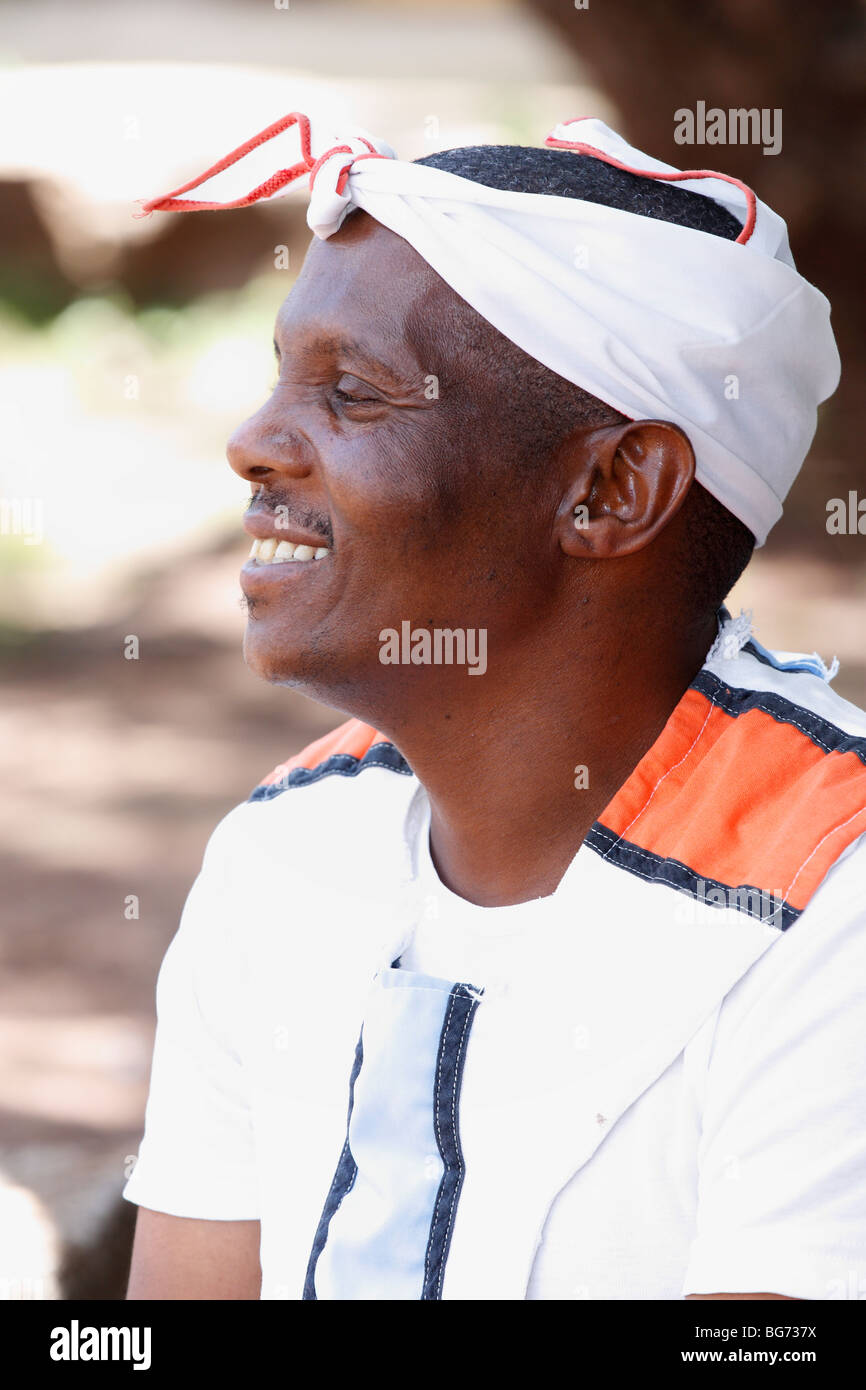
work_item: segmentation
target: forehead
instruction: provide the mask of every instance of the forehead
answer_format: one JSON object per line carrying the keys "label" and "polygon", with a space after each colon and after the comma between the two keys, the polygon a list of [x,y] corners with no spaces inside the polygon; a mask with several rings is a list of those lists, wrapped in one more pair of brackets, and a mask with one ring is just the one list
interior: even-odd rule
{"label": "forehead", "polygon": [[277,315],[277,341],[330,342],[346,337],[397,353],[402,345],[415,352],[435,333],[434,324],[438,301],[446,302],[453,293],[406,242],[362,212],[355,212],[335,235],[324,241],[314,238],[295,285]]}

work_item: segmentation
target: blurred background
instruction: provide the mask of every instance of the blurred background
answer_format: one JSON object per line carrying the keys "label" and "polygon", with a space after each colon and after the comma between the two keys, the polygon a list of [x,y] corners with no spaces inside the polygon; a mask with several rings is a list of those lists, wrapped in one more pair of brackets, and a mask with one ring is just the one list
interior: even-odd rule
{"label": "blurred background", "polygon": [[[768,646],[839,656],[838,692],[866,705],[864,536],[827,532],[829,499],[866,499],[862,247],[866,105],[864,8],[853,0],[792,8],[781,0],[591,0],[583,9],[569,0],[410,0],[388,5],[310,0],[186,0],[119,6],[108,0],[0,0],[0,673],[3,679],[0,844],[4,907],[0,962],[0,1299],[122,1298],[134,1209],[118,1198],[140,1137],[152,1041],[154,977],[213,825],[277,763],[340,720],[331,712],[255,681],[242,664],[238,569],[247,548],[239,525],[247,490],[223,460],[227,434],[264,399],[272,380],[272,322],[308,244],[303,194],[241,212],[135,220],[135,200],[167,191],[294,107],[381,133],[405,159],[467,142],[539,143],[557,119],[598,113],[644,149],[681,167],[706,164],[741,176],[786,217],[798,266],[830,296],[845,370],[839,393],[823,409],[814,450],[781,522],[729,601],[754,610],[757,635]],[[690,152],[673,143],[675,110],[709,106],[782,109],[783,141],[777,157],[748,145]],[[288,268],[275,269],[275,246],[288,247]]]}

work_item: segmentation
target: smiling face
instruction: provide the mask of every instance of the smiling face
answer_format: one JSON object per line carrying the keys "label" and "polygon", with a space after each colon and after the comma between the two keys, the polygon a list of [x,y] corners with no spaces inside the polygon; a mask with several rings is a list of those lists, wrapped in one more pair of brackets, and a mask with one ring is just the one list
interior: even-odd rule
{"label": "smiling face", "polygon": [[[355,213],[329,241],[314,243],[295,286],[280,310],[275,331],[280,377],[269,401],[234,433],[227,450],[232,467],[251,482],[254,499],[244,527],[265,546],[243,566],[241,582],[250,609],[244,652],[250,668],[268,680],[293,685],[322,701],[374,721],[418,698],[420,686],[442,698],[466,687],[466,667],[382,665],[380,632],[408,620],[413,627],[488,629],[488,646],[503,656],[550,597],[552,569],[561,557],[549,524],[557,502],[556,484],[541,472],[533,494],[515,496],[510,454],[499,429],[494,361],[481,373],[478,353],[452,330],[457,297],[407,244],[362,213]],[[275,544],[282,541],[284,561],[270,559]],[[296,542],[302,558],[287,558]]]}

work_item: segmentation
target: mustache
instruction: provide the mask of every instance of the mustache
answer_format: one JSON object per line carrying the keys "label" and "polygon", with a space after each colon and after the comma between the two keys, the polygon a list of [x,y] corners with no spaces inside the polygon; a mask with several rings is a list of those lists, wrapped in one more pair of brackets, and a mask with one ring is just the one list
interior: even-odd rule
{"label": "mustache", "polygon": [[333,541],[333,532],[329,518],[309,508],[300,508],[295,504],[274,494],[266,494],[263,488],[256,493],[252,494],[244,509],[244,515],[255,507],[256,513],[273,516],[276,530],[295,528],[321,537],[330,545]]}

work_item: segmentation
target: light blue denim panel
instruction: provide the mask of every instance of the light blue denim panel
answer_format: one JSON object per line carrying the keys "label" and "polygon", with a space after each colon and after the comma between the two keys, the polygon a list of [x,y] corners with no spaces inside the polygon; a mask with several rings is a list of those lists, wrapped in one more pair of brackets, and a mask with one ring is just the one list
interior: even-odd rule
{"label": "light blue denim panel", "polygon": [[315,1289],[318,1300],[384,1299],[419,1300],[424,1283],[426,1255],[438,1190],[444,1170],[434,1130],[434,1092],[438,1050],[453,983],[394,968],[380,972],[363,1023],[363,1063],[356,1082],[347,1139],[358,1170],[354,1182],[331,1219],[327,1239],[315,1269]]}
{"label": "light blue denim panel", "polygon": [[812,656],[805,654],[799,654],[786,661],[780,659],[770,650],[765,647],[755,638],[751,637],[747,646],[768,664],[779,671],[788,672],[801,672],[813,674],[827,681],[832,678],[824,661],[816,654]]}

